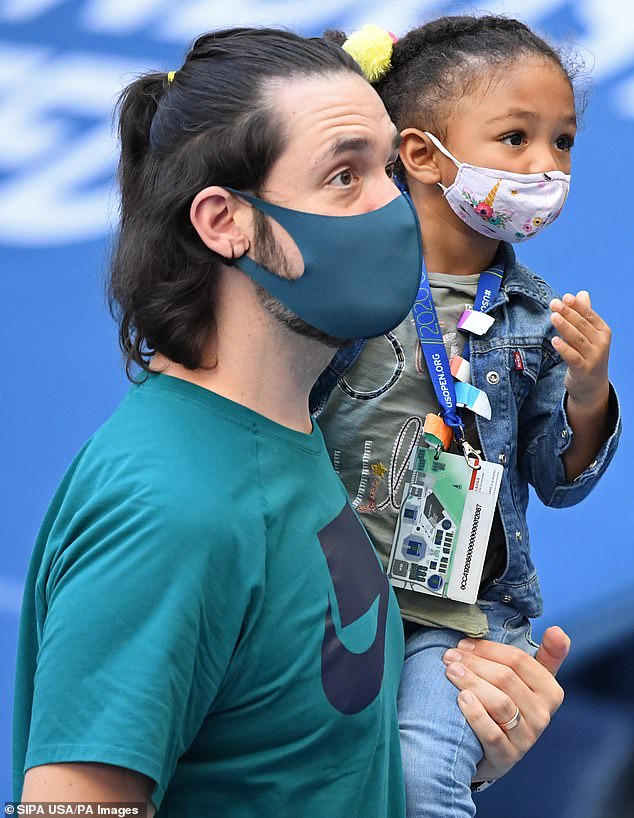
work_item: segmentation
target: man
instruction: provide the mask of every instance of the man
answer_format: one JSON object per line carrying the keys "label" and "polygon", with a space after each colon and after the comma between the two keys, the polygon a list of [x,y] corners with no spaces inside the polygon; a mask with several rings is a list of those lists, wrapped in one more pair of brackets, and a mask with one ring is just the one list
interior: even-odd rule
{"label": "man", "polygon": [[[60,486],[42,527],[29,572],[21,627],[15,710],[15,790],[24,800],[145,801],[160,815],[400,816],[404,811],[395,701],[404,639],[397,605],[365,533],[352,511],[307,409],[310,387],[345,337],[378,335],[403,319],[414,297],[421,266],[416,218],[389,178],[399,143],[381,102],[349,57],[336,47],[271,30],[234,29],[199,38],[178,73],[147,75],[127,88],[120,105],[122,224],[109,282],[128,365],[145,370],[114,414],[82,449]],[[479,778],[499,776],[533,744],[563,695],[545,667],[509,649],[483,643],[462,659],[461,707],[486,748]],[[541,659],[554,673],[567,651],[567,639],[555,630]],[[399,252],[399,272],[386,281],[384,258]],[[525,718],[507,734],[497,725],[511,719],[518,706]]]}

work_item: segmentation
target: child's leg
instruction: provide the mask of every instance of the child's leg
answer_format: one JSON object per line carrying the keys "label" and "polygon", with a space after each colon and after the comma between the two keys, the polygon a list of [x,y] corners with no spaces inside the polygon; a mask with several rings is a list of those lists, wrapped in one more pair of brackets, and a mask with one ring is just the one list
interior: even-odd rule
{"label": "child's leg", "polygon": [[420,627],[406,641],[404,668],[400,685],[398,702],[401,746],[406,792],[407,818],[472,818],[476,813],[469,786],[482,755],[481,745],[462,714],[456,701],[458,691],[445,675],[442,657],[447,649],[455,646],[464,634],[448,629]]}
{"label": "child's leg", "polygon": [[[442,657],[446,649],[455,646],[465,634],[449,629],[420,627],[406,640],[405,659],[398,701],[401,747],[405,780],[408,818],[472,818],[475,814],[470,785],[482,755],[481,745],[464,718],[456,701],[458,691],[446,678]],[[489,639],[518,647],[533,655],[537,648],[531,640],[529,620],[510,607],[501,603],[480,602],[489,623]]]}

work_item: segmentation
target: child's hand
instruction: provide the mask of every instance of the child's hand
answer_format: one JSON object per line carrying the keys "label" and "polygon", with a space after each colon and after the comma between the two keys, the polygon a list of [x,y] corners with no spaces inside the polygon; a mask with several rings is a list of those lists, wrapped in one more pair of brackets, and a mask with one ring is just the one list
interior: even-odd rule
{"label": "child's hand", "polygon": [[575,296],[569,293],[565,294],[562,300],[554,299],[550,304],[552,323],[561,337],[555,336],[552,342],[554,347],[568,365],[568,370],[565,377],[565,384],[569,397],[588,408],[605,401],[609,390],[608,375],[608,363],[611,333],[610,329],[600,316],[592,310],[588,291],[582,290]]}

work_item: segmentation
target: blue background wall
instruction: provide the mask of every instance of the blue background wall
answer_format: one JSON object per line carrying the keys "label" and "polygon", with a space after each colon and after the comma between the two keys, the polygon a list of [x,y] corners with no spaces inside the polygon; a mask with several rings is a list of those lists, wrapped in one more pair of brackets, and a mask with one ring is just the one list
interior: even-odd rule
{"label": "blue background wall", "polygon": [[0,801],[9,798],[10,714],[16,633],[23,580],[36,531],[63,470],[82,443],[115,406],[126,388],[112,323],[105,310],[102,284],[110,232],[116,220],[116,195],[111,186],[116,154],[110,111],[118,91],[137,71],[178,68],[189,40],[202,31],[234,24],[278,24],[312,35],[334,26],[349,31],[366,22],[378,22],[398,34],[432,16],[471,9],[516,15],[557,41],[572,42],[590,72],[589,104],[574,151],[572,195],[559,222],[535,242],[522,245],[519,257],[562,291],[587,288],[614,332],[611,373],[624,405],[626,427],[620,450],[606,480],[580,508],[554,512],[533,501],[531,515],[535,559],[542,578],[546,608],[535,632],[554,622],[563,625],[573,637],[573,652],[566,669],[567,702],[537,750],[503,782],[481,797],[479,814],[493,818],[622,816],[634,814],[634,796],[626,791],[631,769],[634,698],[627,681],[634,669],[634,566],[628,478],[634,450],[627,416],[633,393],[627,365],[633,310],[632,277],[634,110],[634,6],[627,0],[538,0],[476,4],[415,1],[394,3],[377,0],[323,0],[319,3],[235,1],[229,4],[191,0],[5,0],[0,3],[0,347],[0,462],[1,466],[0,673]]}

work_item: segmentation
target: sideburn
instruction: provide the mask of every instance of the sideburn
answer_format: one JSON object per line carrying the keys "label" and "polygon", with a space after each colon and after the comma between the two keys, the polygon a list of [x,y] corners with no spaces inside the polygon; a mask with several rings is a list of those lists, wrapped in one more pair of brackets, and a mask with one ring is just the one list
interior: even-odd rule
{"label": "sideburn", "polygon": [[[348,347],[352,345],[355,339],[340,339],[325,333],[309,324],[297,316],[259,284],[254,282],[258,299],[267,312],[273,316],[276,320],[290,331],[302,336],[316,340],[327,347],[335,349]],[[254,208],[254,238],[252,256],[255,261],[280,277],[291,279],[294,277],[286,258],[272,231],[270,224],[265,214]]]}

